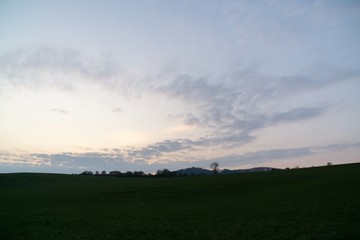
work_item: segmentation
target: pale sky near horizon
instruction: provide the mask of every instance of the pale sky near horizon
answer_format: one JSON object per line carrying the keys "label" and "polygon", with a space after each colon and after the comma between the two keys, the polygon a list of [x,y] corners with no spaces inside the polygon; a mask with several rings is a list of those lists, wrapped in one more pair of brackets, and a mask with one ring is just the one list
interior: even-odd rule
{"label": "pale sky near horizon", "polygon": [[221,168],[278,167],[282,168],[318,166],[331,162],[335,164],[360,162],[360,1],[278,1],[192,0],[175,1],[161,0],[84,1],[0,0],[0,172],[44,172],[77,173],[85,170],[98,171],[107,170],[152,172],[165,168],[172,170],[194,166],[207,168],[216,160]]}

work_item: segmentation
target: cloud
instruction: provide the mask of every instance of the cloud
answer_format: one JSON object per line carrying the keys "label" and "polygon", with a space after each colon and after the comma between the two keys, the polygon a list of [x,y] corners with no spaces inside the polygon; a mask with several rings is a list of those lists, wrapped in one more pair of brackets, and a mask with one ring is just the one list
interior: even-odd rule
{"label": "cloud", "polygon": [[336,99],[327,99],[319,105],[316,98],[312,104],[307,98],[306,104],[300,102],[291,104],[292,99],[339,83],[351,81],[358,81],[360,75],[358,71],[344,68],[340,70],[335,67],[323,64],[309,68],[300,74],[291,76],[267,76],[259,71],[259,66],[254,65],[239,71],[235,71],[221,77],[211,77],[207,76],[195,77],[188,74],[182,74],[158,86],[154,90],[158,93],[182,102],[188,107],[188,113],[180,114],[173,117],[182,119],[184,125],[195,126],[203,130],[204,135],[196,139],[186,139],[186,146],[190,145],[192,150],[209,147],[232,148],[248,143],[255,140],[254,132],[272,126],[309,120],[325,115],[330,108],[336,104]]}
{"label": "cloud", "polygon": [[315,107],[305,108],[305,107],[293,109],[289,111],[285,112],[275,113],[270,116],[267,121],[269,125],[272,125],[281,122],[292,122],[304,120],[312,118],[320,115],[329,107],[323,106],[325,107]]}
{"label": "cloud", "polygon": [[11,83],[19,87],[25,87],[38,88],[46,86],[55,86],[64,90],[74,90],[74,83],[80,80],[101,82],[106,87],[118,89],[118,78],[121,71],[119,66],[107,58],[102,57],[95,59],[91,58],[76,50],[64,47],[44,46],[31,48],[19,48],[0,56],[0,73],[4,74]]}
{"label": "cloud", "polygon": [[167,154],[184,150],[188,150],[192,148],[191,145],[192,141],[187,139],[176,139],[174,140],[167,140],[153,144],[147,146],[142,148],[136,149],[134,148],[126,150],[127,156],[134,161],[140,160],[142,161],[146,161],[154,159],[152,158],[163,156]]}
{"label": "cloud", "polygon": [[[153,79],[147,83],[146,90],[166,97],[178,100],[189,106],[188,112],[177,114],[175,118],[181,118],[185,125],[194,126],[202,129],[203,135],[196,138],[168,139],[137,149],[129,149],[126,153],[131,159],[144,161],[173,153],[184,153],[210,147],[231,148],[245,144],[255,140],[254,132],[265,127],[301,121],[318,117],[325,114],[330,105],[285,106],[283,102],[307,92],[327,87],[338,82],[356,79],[359,75],[357,71],[343,70],[321,66],[317,66],[307,71],[308,75],[283,76],[277,77],[260,74],[259,65],[250,65],[252,66],[216,77],[196,77],[186,74],[174,76],[166,75],[166,81]],[[61,87],[68,86],[72,88],[72,76],[80,76],[81,81],[96,81],[105,86],[112,91],[124,83],[119,80],[119,67],[110,61],[92,60],[77,51],[65,48],[47,47],[41,47],[30,49],[19,49],[0,57],[0,71],[8,77],[14,84],[40,86],[44,84],[54,84]],[[66,109],[55,108],[51,111],[63,114],[70,114]],[[57,77],[48,80],[41,74],[48,72]],[[113,112],[121,112],[122,108],[113,108]],[[139,93],[145,88],[138,88]],[[82,158],[86,156],[76,156]],[[71,156],[67,156],[69,160]]]}
{"label": "cloud", "polygon": [[50,163],[49,159],[44,158],[31,154],[17,154],[6,152],[0,152],[0,164],[7,165],[29,165],[40,166],[49,165]]}
{"label": "cloud", "polygon": [[188,153],[201,150],[207,149],[210,147],[231,148],[250,142],[256,138],[245,133],[235,133],[230,134],[217,134],[217,135],[201,137],[196,139],[191,139],[187,138],[179,139],[166,140],[159,142],[140,148],[135,148],[123,149],[127,157],[133,161],[138,161],[138,160],[146,162],[159,161],[180,161],[185,158]]}
{"label": "cloud", "polygon": [[34,171],[48,170],[59,172],[78,173],[84,170],[93,170],[91,171],[101,170],[112,171],[110,170],[131,171],[139,170],[148,171],[155,171],[158,169],[169,168],[174,170],[191,166],[200,166],[207,167],[210,163],[215,161],[219,163],[222,168],[228,168],[237,167],[240,165],[249,165],[260,166],[268,162],[285,159],[293,159],[322,153],[323,152],[336,152],[354,148],[360,148],[360,143],[348,143],[309,147],[278,149],[271,149],[255,151],[242,154],[231,154],[226,156],[214,158],[187,160],[181,155],[175,156],[178,157],[175,162],[171,155],[168,159],[156,158],[154,162],[149,159],[160,154],[166,156],[166,154],[171,154],[182,149],[187,149],[185,143],[181,145],[181,141],[188,142],[184,140],[177,142],[168,141],[155,144],[151,146],[137,150],[121,149],[108,149],[105,151],[79,153],[67,152],[52,154],[32,153],[34,154],[15,154],[7,152],[0,152],[0,164],[3,169],[13,169],[17,171],[22,167],[26,167],[24,171],[31,169]]}
{"label": "cloud", "polygon": [[28,155],[33,158],[41,159],[50,163],[54,167],[66,168],[79,169],[116,169],[121,166],[123,167],[130,164],[124,157],[121,153],[109,152],[104,152],[86,152],[84,153],[66,152],[54,154],[39,154],[37,153]]}
{"label": "cloud", "polygon": [[190,126],[195,125],[199,125],[200,123],[200,119],[198,117],[191,113],[188,113],[184,118],[184,122],[185,124]]}
{"label": "cloud", "polygon": [[113,112],[122,112],[123,111],[122,108],[118,107],[119,108],[115,108],[114,107]]}
{"label": "cloud", "polygon": [[209,160],[205,161],[208,162],[216,161],[220,164],[227,167],[231,167],[240,165],[251,164],[261,164],[272,160],[276,160],[288,158],[292,158],[296,157],[297,158],[315,154],[311,148],[293,148],[291,149],[280,149],[264,150],[253,152],[251,152],[240,155],[235,154]]}
{"label": "cloud", "polygon": [[[233,140],[239,140],[243,143],[253,140],[252,133],[256,130],[281,123],[301,121],[320,116],[325,113],[330,105],[306,106],[294,107],[288,106],[286,110],[281,111],[277,111],[283,103],[283,99],[287,99],[317,87],[324,87],[334,83],[336,81],[330,79],[312,80],[303,80],[309,83],[305,84],[300,80],[309,78],[303,77],[299,77],[277,78],[258,76],[251,70],[247,70],[240,73],[237,73],[223,81],[203,78],[194,78],[189,75],[182,75],[177,77],[166,85],[158,87],[157,91],[169,97],[178,99],[190,106],[189,109],[196,109],[196,112],[189,112],[186,114],[176,116],[182,118],[184,123],[191,126],[195,125],[207,130],[209,136],[218,136],[209,138],[201,143],[229,143]],[[270,105],[276,106],[271,108]]]}
{"label": "cloud", "polygon": [[244,154],[234,154],[222,157],[203,160],[198,162],[204,164],[216,161],[221,165],[225,167],[233,167],[241,165],[246,165],[248,164],[257,165],[276,160],[294,158],[299,158],[324,152],[335,152],[344,150],[352,148],[360,148],[360,143],[354,143],[352,144],[335,144],[323,146],[297,148],[279,149],[261,150],[253,152],[249,152]]}
{"label": "cloud", "polygon": [[53,108],[52,111],[55,112],[63,114],[70,114],[70,112],[66,110],[58,108]]}
{"label": "cloud", "polygon": [[314,147],[314,150],[318,152],[325,151],[339,151],[351,148],[360,148],[360,143],[350,143],[352,144],[346,143],[342,143],[344,144],[332,144],[318,147]]}

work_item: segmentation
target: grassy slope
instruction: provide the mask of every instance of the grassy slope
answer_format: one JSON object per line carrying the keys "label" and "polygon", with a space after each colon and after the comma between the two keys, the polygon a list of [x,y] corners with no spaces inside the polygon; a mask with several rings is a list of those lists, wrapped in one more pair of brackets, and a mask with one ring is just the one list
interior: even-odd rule
{"label": "grassy slope", "polygon": [[121,178],[40,174],[0,174],[0,239],[113,239],[357,239],[360,233],[360,164],[338,166],[238,175],[165,178]]}

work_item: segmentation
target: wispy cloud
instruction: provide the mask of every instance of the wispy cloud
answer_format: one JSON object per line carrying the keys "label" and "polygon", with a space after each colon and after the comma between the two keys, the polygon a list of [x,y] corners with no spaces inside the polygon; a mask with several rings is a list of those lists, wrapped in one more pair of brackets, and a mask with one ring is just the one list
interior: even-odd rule
{"label": "wispy cloud", "polygon": [[0,164],[7,165],[27,165],[42,166],[51,164],[50,160],[45,158],[40,158],[32,154],[18,154],[7,152],[0,152]]}
{"label": "wispy cloud", "polygon": [[151,158],[160,154],[172,154],[177,151],[187,148],[177,142],[168,142],[164,143],[158,143],[145,148],[136,150],[122,149],[106,149],[106,151],[78,153],[68,152],[53,154],[43,154],[39,153],[27,154],[15,154],[7,152],[0,152],[0,163],[4,166],[29,166],[36,167],[40,169],[45,167],[59,170],[62,169],[62,172],[79,172],[85,169],[90,170],[118,170],[122,171],[133,170],[141,170],[145,167],[151,171],[155,171],[161,168],[165,168],[177,169],[192,166],[199,166],[206,167],[212,162],[216,161],[224,168],[238,167],[242,165],[252,165],[257,166],[274,161],[286,159],[296,159],[325,152],[336,152],[354,148],[360,148],[360,143],[354,143],[350,144],[344,143],[310,147],[275,149],[260,150],[241,154],[232,154],[217,158],[195,159],[191,161],[179,158],[175,162],[170,159],[166,160],[150,161]]}
{"label": "wispy cloud", "polygon": [[189,150],[193,147],[191,145],[192,141],[188,139],[175,139],[173,140],[167,140],[149,145],[145,147],[139,148],[133,148],[125,150],[128,157],[134,161],[147,161],[155,159],[153,158],[158,158],[166,155],[172,153],[185,150]]}
{"label": "wispy cloud", "polygon": [[277,160],[289,158],[299,158],[310,155],[315,154],[312,148],[292,148],[290,149],[280,149],[262,150],[254,152],[249,152],[241,155],[235,154],[217,158],[204,160],[207,162],[215,162],[213,161],[219,162],[222,166],[231,167],[242,165],[253,164],[257,165],[258,164],[262,164],[269,161],[273,160]]}
{"label": "wispy cloud", "polygon": [[310,147],[296,148],[278,149],[262,150],[250,152],[243,154],[234,154],[222,157],[203,160],[199,162],[206,163],[217,161],[220,165],[228,167],[233,167],[243,165],[249,165],[253,164],[257,165],[262,164],[276,160],[278,160],[294,158],[298,159],[306,156],[313,155],[326,151],[327,152],[333,152],[340,151],[353,148],[360,148],[360,143],[355,143],[351,144],[336,144],[321,146]]}
{"label": "wispy cloud", "polygon": [[208,143],[212,142],[223,143],[228,139],[230,141],[238,140],[242,143],[253,140],[252,133],[257,130],[274,125],[301,121],[321,116],[331,107],[331,103],[319,105],[315,104],[312,106],[288,106],[283,110],[284,106],[283,102],[293,97],[318,88],[326,87],[341,81],[351,80],[357,74],[348,72],[341,73],[337,72],[340,77],[316,77],[312,78],[305,76],[283,77],[269,77],[258,75],[255,73],[247,70],[242,72],[236,73],[226,79],[224,76],[224,81],[205,78],[195,78],[188,75],[182,75],[165,85],[158,87],[157,91],[171,98],[179,99],[196,111],[176,116],[183,119],[184,124],[195,125],[208,130],[208,134],[216,137],[208,138]]}
{"label": "wispy cloud", "polygon": [[[204,134],[196,138],[168,139],[137,149],[128,150],[127,155],[134,159],[148,160],[171,153],[193,151],[203,148],[212,147],[228,148],[239,146],[255,140],[254,132],[266,127],[293,122],[297,122],[322,116],[331,107],[331,103],[306,105],[287,105],[282,103],[292,98],[316,89],[321,89],[342,82],[356,79],[360,76],[359,72],[352,70],[340,70],[324,66],[308,69],[307,74],[275,77],[261,74],[257,65],[228,73],[220,77],[195,77],[189,74],[171,76],[171,74],[166,75],[167,80],[150,78],[148,82],[143,79],[136,79],[140,82],[147,82],[146,87],[136,89],[140,93],[146,91],[180,101],[185,105],[191,106],[188,112],[176,115],[177,118],[181,118],[184,124],[197,127],[203,129]],[[48,84],[57,86],[63,89],[72,89],[72,76],[80,76],[80,81],[95,81],[111,91],[118,88],[124,83],[120,76],[120,67],[115,63],[105,59],[93,60],[72,49],[51,47],[40,47],[31,49],[18,49],[0,57],[0,72],[17,85],[37,87]],[[70,114],[67,110],[60,108],[53,108],[52,111],[63,114]],[[112,112],[123,112],[122,108],[112,108]],[[45,78],[47,73],[51,74],[52,78]]]}
{"label": "wispy cloud", "polygon": [[108,169],[116,169],[121,166],[122,167],[128,167],[129,163],[122,154],[118,153],[93,152],[80,153],[71,152],[63,152],[65,153],[51,154],[30,154],[29,156],[36,159],[40,159],[43,161],[49,162],[52,166],[59,167],[77,169],[99,169],[103,168]]}
{"label": "wispy cloud", "polygon": [[53,108],[52,111],[55,112],[63,114],[70,114],[70,112],[66,110],[59,108]]}
{"label": "wispy cloud", "polygon": [[26,87],[39,88],[45,86],[55,86],[61,89],[68,90],[74,90],[74,82],[79,81],[79,78],[86,81],[96,81],[103,82],[106,87],[113,88],[117,88],[118,82],[118,76],[121,71],[119,66],[105,57],[94,59],[76,50],[62,47],[45,46],[30,48],[20,48],[10,51],[6,54],[0,56],[0,73],[4,74],[14,85],[21,87]]}
{"label": "wispy cloud", "polygon": [[113,112],[122,112],[124,110],[122,108],[118,107],[119,108],[115,108],[114,107]]}
{"label": "wispy cloud", "polygon": [[276,113],[270,115],[266,121],[268,122],[268,125],[272,125],[277,123],[286,122],[292,122],[304,120],[319,116],[320,115],[324,113],[328,107],[326,106],[322,106],[324,107],[312,107],[304,108],[306,107],[292,109],[288,111],[284,112]]}

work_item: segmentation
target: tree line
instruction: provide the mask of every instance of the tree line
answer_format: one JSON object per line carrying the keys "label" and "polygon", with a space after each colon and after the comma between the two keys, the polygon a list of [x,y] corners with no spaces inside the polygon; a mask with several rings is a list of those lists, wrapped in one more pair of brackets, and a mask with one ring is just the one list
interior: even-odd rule
{"label": "tree line", "polygon": [[[157,170],[155,174],[149,173],[147,173],[147,174],[142,171],[132,171],[134,172],[128,171],[124,172],[118,171],[111,171],[107,173],[106,171],[100,171],[102,172],[96,171],[95,172],[89,171],[85,171],[79,174],[81,175],[96,176],[103,176],[124,177],[171,177],[178,176],[177,171],[169,171],[171,170],[164,168],[166,169],[161,169]],[[213,174],[217,174],[219,171],[219,165],[216,161],[210,164],[211,171],[212,169]]]}
{"label": "tree line", "polygon": [[[181,169],[177,171],[171,171],[168,169],[161,169],[157,170],[155,174],[151,173],[145,173],[142,171],[128,171],[124,172],[118,171],[112,171],[108,172],[104,171],[98,172],[100,171],[91,172],[93,171],[84,171],[78,175],[101,176],[124,177],[171,177],[180,176],[203,175],[209,175],[209,172],[214,175],[221,174],[236,174],[248,172],[271,171],[276,170],[280,170],[280,169],[265,167],[257,167],[249,169],[245,169],[241,170],[242,169],[234,170],[224,169],[220,170],[218,162],[214,162],[210,164],[210,171],[202,168],[196,168],[192,167],[192,168]],[[185,171],[190,169],[191,170],[195,169],[199,169],[204,170],[201,172],[195,171]],[[327,162],[326,166],[330,166],[334,165],[330,162]],[[291,169],[300,169],[298,165]],[[291,170],[288,167],[284,170]]]}
{"label": "tree line", "polygon": [[79,174],[80,175],[93,176],[101,176],[120,177],[172,177],[177,175],[176,172],[177,171],[171,171],[167,169],[158,169],[155,174],[150,173],[146,173],[142,171],[128,171],[124,172],[118,171],[111,171],[107,173],[106,171],[100,171],[102,172],[97,171],[93,172],[94,171],[85,171]]}

